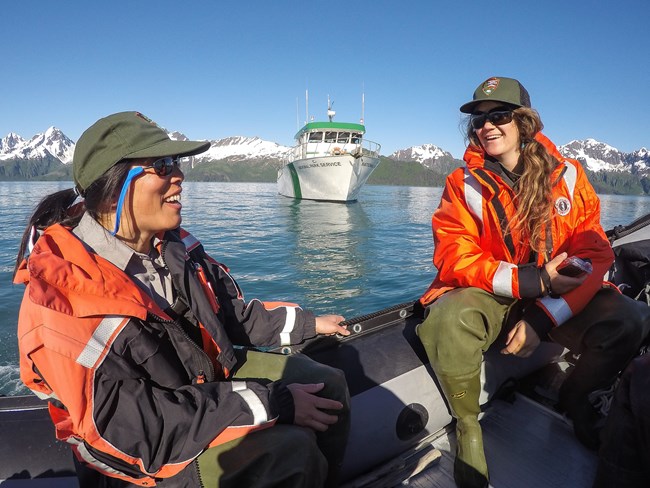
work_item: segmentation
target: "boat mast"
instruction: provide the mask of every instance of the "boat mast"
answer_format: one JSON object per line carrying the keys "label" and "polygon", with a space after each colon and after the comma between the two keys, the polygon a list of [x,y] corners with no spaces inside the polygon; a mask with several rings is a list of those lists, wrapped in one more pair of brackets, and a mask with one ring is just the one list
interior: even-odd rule
{"label": "boat mast", "polygon": [[306,90],[306,118],[305,123],[306,125],[309,121],[308,101],[308,90]]}
{"label": "boat mast", "polygon": [[329,120],[329,122],[332,122],[332,120],[336,113],[332,108],[333,103],[330,103],[330,98],[328,93],[328,106],[327,113]]}

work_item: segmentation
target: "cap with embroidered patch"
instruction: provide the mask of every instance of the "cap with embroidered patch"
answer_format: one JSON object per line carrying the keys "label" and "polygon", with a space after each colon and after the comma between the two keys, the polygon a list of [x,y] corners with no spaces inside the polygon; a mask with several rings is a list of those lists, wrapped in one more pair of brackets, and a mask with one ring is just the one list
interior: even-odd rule
{"label": "cap with embroidered patch", "polygon": [[113,114],[99,120],[86,130],[77,141],[73,157],[73,175],[76,186],[82,191],[86,189],[109,169],[123,159],[149,158],[156,158],[168,156],[177,156],[182,157],[195,155],[206,151],[210,146],[210,141],[176,141],[169,138],[168,134],[150,119],[138,112],[131,111]]}
{"label": "cap with embroidered patch", "polygon": [[487,101],[494,101],[503,102],[518,107],[531,107],[530,97],[527,91],[519,81],[515,79],[503,77],[491,77],[479,85],[474,93],[472,101],[465,103],[460,107],[460,111],[464,113],[472,113],[475,107],[482,102]]}

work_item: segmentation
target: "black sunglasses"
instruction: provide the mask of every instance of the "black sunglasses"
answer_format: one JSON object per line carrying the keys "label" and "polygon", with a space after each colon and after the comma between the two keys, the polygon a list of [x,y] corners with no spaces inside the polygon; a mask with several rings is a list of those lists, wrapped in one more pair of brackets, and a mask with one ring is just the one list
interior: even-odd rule
{"label": "black sunglasses", "polygon": [[504,110],[500,109],[485,113],[471,114],[470,122],[473,130],[477,130],[482,128],[485,124],[488,121],[494,125],[504,125],[510,123],[513,119],[513,110]]}
{"label": "black sunglasses", "polygon": [[169,156],[167,157],[161,158],[154,161],[151,165],[142,167],[145,169],[153,168],[155,172],[158,176],[164,177],[170,175],[177,166],[178,168],[180,161],[178,157],[173,157]]}

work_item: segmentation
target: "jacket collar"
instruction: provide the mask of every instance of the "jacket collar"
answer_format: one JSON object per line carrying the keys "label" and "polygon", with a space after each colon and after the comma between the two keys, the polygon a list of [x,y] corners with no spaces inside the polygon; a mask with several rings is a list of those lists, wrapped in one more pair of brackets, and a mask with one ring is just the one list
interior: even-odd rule
{"label": "jacket collar", "polygon": [[27,261],[23,263],[15,279],[29,285],[29,298],[35,303],[74,316],[82,317],[107,314],[131,316],[145,319],[149,311],[161,317],[167,317],[163,310],[121,270],[102,257],[87,250],[83,243],[67,228],[58,223],[47,228],[37,241]]}

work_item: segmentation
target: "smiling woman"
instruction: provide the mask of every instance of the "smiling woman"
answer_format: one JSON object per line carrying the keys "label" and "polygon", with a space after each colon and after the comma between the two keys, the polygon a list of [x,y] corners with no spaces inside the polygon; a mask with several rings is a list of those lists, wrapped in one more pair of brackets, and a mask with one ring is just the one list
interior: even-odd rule
{"label": "smiling woman", "polygon": [[101,119],[83,133],[76,146],[73,162],[75,187],[46,196],[37,207],[25,230],[16,263],[14,282],[26,284],[18,325],[21,381],[39,397],[47,399],[58,438],[68,441],[75,452],[81,487],[159,484],[165,486],[246,486],[249,479],[261,479],[276,486],[337,486],[349,428],[349,396],[343,372],[300,355],[288,357],[257,352],[253,347],[272,348],[298,343],[317,335],[349,334],[340,315],[316,316],[292,303],[247,301],[229,271],[206,254],[201,243],[181,227],[183,174],[177,160],[209,149],[210,142],[171,140],[165,131],[138,112],[122,112]]}
{"label": "smiling woman", "polygon": [[[558,409],[572,419],[576,437],[589,448],[597,450],[602,419],[588,398],[593,391],[611,386],[620,370],[636,354],[650,326],[632,300],[601,282],[614,257],[600,222],[600,203],[579,162],[562,156],[554,144],[541,133],[543,126],[539,114],[532,108],[528,92],[517,79],[493,76],[476,87],[472,100],[461,106],[460,111],[470,115],[466,132],[469,143],[464,158],[467,165],[449,174],[441,200],[431,219],[435,245],[433,261],[439,273],[420,301],[429,313],[417,331],[448,402],[452,414],[456,419],[457,449],[453,473],[459,487],[488,487],[489,476],[479,421],[480,370],[483,353],[496,342],[502,354],[528,358],[544,340],[552,340],[580,353],[580,360],[559,391]],[[559,265],[568,256],[592,260],[594,273],[577,276],[561,275]]]}
{"label": "smiling woman", "polygon": [[[122,187],[115,211],[108,212],[108,214],[100,216],[101,221],[107,223],[109,228],[114,221],[112,234],[120,236],[121,240],[137,251],[149,254],[153,237],[157,232],[172,230],[180,226],[181,222],[181,209],[180,196],[182,189],[183,174],[179,169],[177,157],[166,157],[152,161],[148,159],[136,159],[131,162],[129,171]],[[132,211],[127,213],[121,227],[121,216],[125,203]]]}

